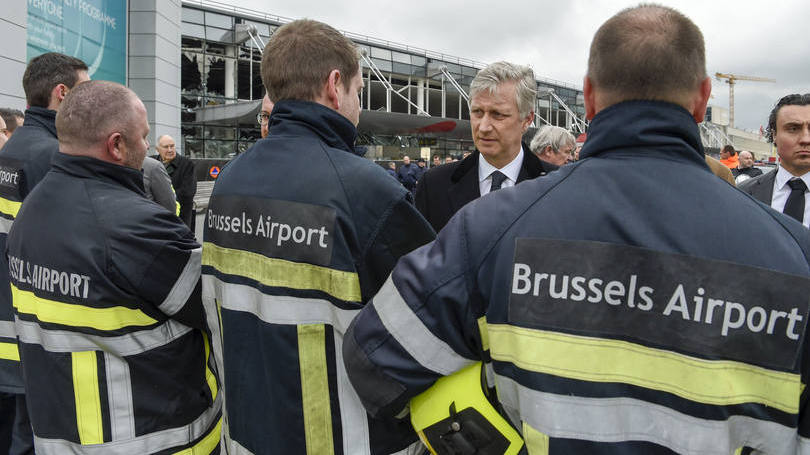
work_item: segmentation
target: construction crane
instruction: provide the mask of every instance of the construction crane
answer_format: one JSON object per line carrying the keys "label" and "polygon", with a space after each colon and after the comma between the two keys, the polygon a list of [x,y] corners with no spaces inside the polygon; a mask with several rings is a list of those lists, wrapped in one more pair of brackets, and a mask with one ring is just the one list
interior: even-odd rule
{"label": "construction crane", "polygon": [[737,80],[741,80],[763,82],[777,82],[774,79],[750,76],[727,74],[716,72],[715,76],[718,81],[725,79],[729,86],[729,126],[733,128],[734,126],[734,86]]}

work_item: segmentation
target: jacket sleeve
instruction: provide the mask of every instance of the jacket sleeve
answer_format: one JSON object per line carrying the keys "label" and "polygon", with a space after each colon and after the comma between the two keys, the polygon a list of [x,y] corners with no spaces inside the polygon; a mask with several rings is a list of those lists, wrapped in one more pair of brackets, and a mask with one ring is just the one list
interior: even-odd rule
{"label": "jacket sleeve", "polygon": [[177,170],[181,173],[181,177],[179,180],[180,184],[175,189],[177,196],[177,200],[181,202],[182,205],[191,201],[196,193],[197,185],[194,169],[195,169],[194,163],[189,159],[185,157],[182,168]]}
{"label": "jacket sleeve", "polygon": [[484,314],[485,308],[479,293],[475,289],[462,217],[457,215],[440,233],[437,239],[402,258],[373,300],[356,317],[345,335],[343,348],[344,360],[351,382],[369,413],[376,417],[391,417],[401,412],[412,397],[427,389],[441,376],[449,375],[482,358],[483,353],[478,326],[478,318]]}
{"label": "jacket sleeve", "polygon": [[188,326],[206,331],[205,319],[201,298],[200,272],[201,268],[201,246],[195,241],[192,233],[174,214],[157,209],[148,200],[143,200],[143,204],[150,204],[152,213],[147,222],[143,221],[141,217],[132,219],[132,223],[141,226],[125,226],[113,235],[113,240],[110,244],[112,276],[118,277],[123,286],[153,309]]}
{"label": "jacket sleeve", "polygon": [[423,177],[424,178],[420,178],[416,186],[414,193],[415,205],[416,209],[420,212],[425,219],[429,219],[428,208],[429,208],[428,199],[429,199],[428,192],[428,179]]}
{"label": "jacket sleeve", "polygon": [[372,296],[378,291],[400,257],[429,242],[435,238],[435,233],[431,226],[419,213],[413,205],[411,193],[406,192],[390,207],[372,239],[363,253],[363,259],[358,269],[364,300]]}
{"label": "jacket sleeve", "polygon": [[155,201],[157,203],[173,213],[176,211],[176,201],[174,191],[172,190],[171,181],[163,165],[161,164],[150,169],[150,190]]}

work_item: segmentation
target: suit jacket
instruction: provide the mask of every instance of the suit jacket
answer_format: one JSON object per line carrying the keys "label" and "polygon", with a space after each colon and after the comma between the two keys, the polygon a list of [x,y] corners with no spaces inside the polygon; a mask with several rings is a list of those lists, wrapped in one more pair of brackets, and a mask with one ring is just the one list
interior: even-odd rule
{"label": "suit jacket", "polygon": [[[456,212],[469,202],[480,197],[478,173],[478,165],[480,157],[480,152],[476,151],[463,160],[434,167],[427,171],[417,184],[415,195],[415,203],[417,208],[437,232],[445,225]],[[517,183],[545,175],[559,167],[541,160],[536,155],[532,153],[527,145],[523,144],[524,155]]]}
{"label": "suit jacket", "polygon": [[739,189],[751,195],[758,200],[769,206],[771,204],[777,171],[774,169],[766,173],[757,177],[748,180],[742,183],[738,187]]}

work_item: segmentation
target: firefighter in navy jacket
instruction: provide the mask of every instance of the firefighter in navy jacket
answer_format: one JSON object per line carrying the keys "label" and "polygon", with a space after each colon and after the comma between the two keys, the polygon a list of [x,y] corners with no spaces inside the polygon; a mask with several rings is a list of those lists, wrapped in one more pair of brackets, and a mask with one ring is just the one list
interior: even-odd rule
{"label": "firefighter in navy jacket", "polygon": [[[592,120],[581,160],[541,178],[490,194],[463,207],[434,241],[403,258],[379,293],[354,321],[344,339],[344,357],[351,380],[368,410],[376,416],[396,415],[440,377],[450,375],[477,361],[489,362],[488,382],[497,387],[497,401],[524,439],[529,453],[610,453],[614,454],[725,453],[754,449],[767,453],[808,453],[807,381],[810,373],[807,334],[810,236],[802,226],[715,177],[705,164],[697,122],[702,121],[710,92],[700,31],[688,18],[669,8],[647,5],[622,11],[601,27],[594,39],[585,86],[586,112]],[[682,64],[678,75],[649,58]],[[672,101],[631,101],[653,95]],[[742,250],[738,245],[750,237],[758,240]]]}
{"label": "firefighter in navy jacket", "polygon": [[[414,208],[410,194],[379,166],[353,153],[360,108],[358,94],[362,86],[356,50],[349,40],[326,24],[304,20],[287,24],[276,32],[264,52],[262,71],[270,99],[277,100],[270,120],[268,137],[230,163],[217,180],[207,212],[203,248],[203,297],[212,316],[211,330],[222,328],[223,355],[225,400],[231,450],[240,453],[344,454],[349,455],[396,453],[405,449],[417,439],[407,422],[370,420],[347,379],[341,357],[342,338],[352,318],[380,287],[399,257],[434,238],[433,230]],[[316,94],[311,97],[299,90],[302,78]],[[309,64],[299,56],[309,55]]]}
{"label": "firefighter in navy jacket", "polygon": [[199,268],[201,250],[190,231],[176,217],[144,197],[140,166],[148,148],[148,126],[145,108],[133,92],[113,82],[95,81],[78,85],[67,97],[56,117],[61,152],[54,157],[52,169],[26,199],[9,234],[7,248],[17,331],[36,449],[39,454],[84,453],[164,453],[189,449],[201,454],[219,453],[221,406],[200,297]]}

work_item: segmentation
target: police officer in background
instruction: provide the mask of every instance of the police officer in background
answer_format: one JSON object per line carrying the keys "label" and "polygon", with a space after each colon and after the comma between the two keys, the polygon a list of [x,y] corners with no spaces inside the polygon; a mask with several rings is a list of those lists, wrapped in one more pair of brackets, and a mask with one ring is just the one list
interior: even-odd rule
{"label": "police officer in background", "polygon": [[[489,362],[488,385],[498,384],[496,398],[513,425],[521,432],[529,453],[732,453],[754,449],[767,453],[804,453],[810,443],[806,408],[810,361],[806,331],[810,286],[810,236],[800,224],[764,206],[712,175],[705,162],[697,123],[703,120],[712,85],[706,74],[703,35],[691,20],[667,6],[644,5],[619,12],[600,27],[592,42],[584,88],[587,117],[592,120],[581,160],[542,177],[467,204],[430,244],[402,258],[379,293],[354,321],[344,339],[344,357],[352,383],[372,416],[392,416],[403,413],[411,398],[429,388],[440,377],[453,374],[478,361]],[[433,400],[435,413],[459,420],[443,428],[440,441],[473,448],[485,438],[468,438],[470,411],[450,400]]]}
{"label": "police officer in background", "polygon": [[218,177],[208,208],[204,234],[203,285],[211,330],[221,332],[222,344],[215,346],[215,353],[223,357],[229,449],[235,453],[272,454],[388,454],[405,450],[417,439],[407,422],[371,420],[348,382],[341,356],[342,339],[351,319],[380,288],[399,257],[434,238],[434,232],[413,206],[411,194],[376,164],[357,155],[354,148],[360,112],[360,95],[363,85],[357,49],[343,34],[321,22],[300,19],[278,28],[264,50],[261,75],[270,98],[276,101],[267,136],[231,162]]}
{"label": "police officer in background", "polygon": [[[0,248],[5,249],[6,236],[23,200],[50,170],[52,157],[58,153],[57,132],[55,126],[55,116],[67,94],[79,83],[89,80],[86,64],[80,60],[60,53],[45,53],[30,60],[24,73],[22,83],[28,106],[23,125],[17,128],[0,153]],[[25,402],[16,337],[14,331],[12,305],[7,272],[0,274],[0,351],[0,391],[4,397],[0,409],[0,452],[10,443],[9,454],[33,453],[33,440]],[[9,270],[4,253],[0,257],[0,270]]]}
{"label": "police officer in background", "polygon": [[131,90],[113,82],[93,81],[77,85],[64,101],[56,117],[60,152],[53,157],[52,169],[26,199],[8,236],[7,251],[20,355],[37,454],[90,453],[219,453],[221,402],[213,369],[200,294],[199,269],[201,250],[188,228],[171,213],[145,198],[140,167],[149,147],[147,115],[144,105]]}

